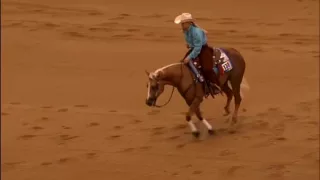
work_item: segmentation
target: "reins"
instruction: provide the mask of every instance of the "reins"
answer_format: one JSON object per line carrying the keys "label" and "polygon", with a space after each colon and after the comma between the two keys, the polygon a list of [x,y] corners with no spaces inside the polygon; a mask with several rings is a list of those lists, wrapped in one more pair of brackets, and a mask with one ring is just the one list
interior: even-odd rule
{"label": "reins", "polygon": [[170,102],[174,92],[175,88],[176,87],[172,87],[171,95],[170,96],[167,102],[162,105],[156,105],[155,103],[154,107],[160,108],[165,106]]}

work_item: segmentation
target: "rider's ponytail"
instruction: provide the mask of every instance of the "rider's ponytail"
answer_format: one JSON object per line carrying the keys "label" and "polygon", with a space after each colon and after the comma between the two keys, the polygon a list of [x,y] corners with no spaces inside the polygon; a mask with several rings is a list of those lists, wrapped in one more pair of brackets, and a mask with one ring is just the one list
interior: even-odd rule
{"label": "rider's ponytail", "polygon": [[191,24],[192,26],[200,28],[205,34],[209,33],[204,29],[200,27],[200,26],[193,22],[191,22]]}

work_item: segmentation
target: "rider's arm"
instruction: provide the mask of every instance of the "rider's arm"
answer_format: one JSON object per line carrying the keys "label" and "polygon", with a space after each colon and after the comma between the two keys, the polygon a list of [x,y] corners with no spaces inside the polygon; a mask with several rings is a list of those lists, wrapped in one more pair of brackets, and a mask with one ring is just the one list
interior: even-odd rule
{"label": "rider's arm", "polygon": [[200,54],[202,47],[203,44],[205,44],[204,41],[205,41],[204,37],[202,33],[204,33],[199,29],[197,28],[192,32],[193,40],[194,47],[192,51],[188,56],[188,58],[193,60],[194,59]]}

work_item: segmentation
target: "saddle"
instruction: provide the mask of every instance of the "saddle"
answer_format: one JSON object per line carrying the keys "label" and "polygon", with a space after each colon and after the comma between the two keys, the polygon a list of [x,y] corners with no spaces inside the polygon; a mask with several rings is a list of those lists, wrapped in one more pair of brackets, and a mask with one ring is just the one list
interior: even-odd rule
{"label": "saddle", "polygon": [[[224,70],[222,66],[225,61],[226,61],[224,56],[222,54],[224,53],[220,51],[222,50],[220,50],[216,48],[212,48],[213,52],[213,60],[212,58],[214,66],[213,67],[218,69],[218,72],[220,73],[215,72],[218,77],[223,75],[224,74]],[[200,60],[198,56],[197,58],[193,60],[193,63],[194,65],[198,70],[202,75],[204,73],[201,70]]]}
{"label": "saddle", "polygon": [[[213,59],[213,67],[212,72],[213,70],[216,75],[218,79],[221,75],[222,77],[226,71],[226,68],[223,66],[229,65],[228,62],[229,62],[226,56],[220,49],[216,48],[212,48],[213,53],[212,51],[213,56],[212,61]],[[219,86],[210,82],[205,79],[205,81],[203,84],[205,95],[206,99],[210,94],[214,99],[214,95],[215,95],[219,93],[222,93]],[[193,60],[193,64],[201,75],[203,76],[203,73],[201,69],[202,69],[199,60],[201,59],[197,58]]]}

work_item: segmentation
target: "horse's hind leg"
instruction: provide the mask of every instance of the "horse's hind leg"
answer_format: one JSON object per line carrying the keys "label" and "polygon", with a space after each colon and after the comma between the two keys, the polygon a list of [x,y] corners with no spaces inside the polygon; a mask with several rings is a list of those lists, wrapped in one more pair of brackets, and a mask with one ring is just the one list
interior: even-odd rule
{"label": "horse's hind leg", "polygon": [[209,134],[213,134],[215,133],[212,127],[208,122],[206,119],[204,119],[200,110],[200,107],[198,107],[195,111],[197,118],[207,127],[208,131]]}
{"label": "horse's hind leg", "polygon": [[238,119],[238,113],[240,105],[242,100],[240,92],[240,87],[242,79],[242,76],[239,76],[235,77],[231,77],[231,81],[232,89],[234,95],[235,109],[233,113],[232,119],[233,123],[237,123]]}
{"label": "horse's hind leg", "polygon": [[227,83],[226,81],[222,88],[223,92],[227,95],[227,100],[226,104],[224,108],[225,112],[224,116],[226,116],[230,114],[230,104],[233,97],[233,92],[229,86],[228,84],[228,80]]}

